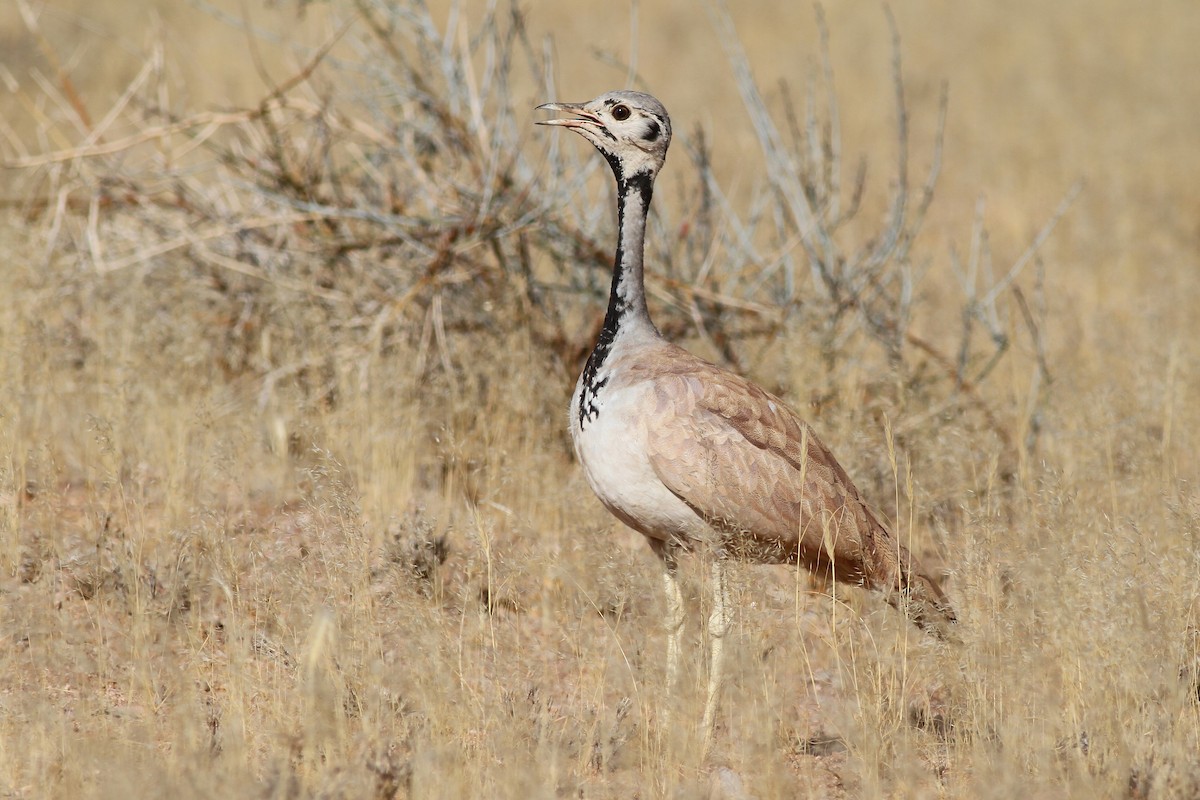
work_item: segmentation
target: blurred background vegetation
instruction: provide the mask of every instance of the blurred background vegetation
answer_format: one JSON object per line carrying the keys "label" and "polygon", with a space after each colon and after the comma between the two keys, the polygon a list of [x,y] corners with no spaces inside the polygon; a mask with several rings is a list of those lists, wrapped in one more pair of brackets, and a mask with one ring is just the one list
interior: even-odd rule
{"label": "blurred background vegetation", "polygon": [[[546,3],[284,2],[107,3],[18,0],[0,13],[0,598],[0,791],[12,796],[470,796],[1191,797],[1200,791],[1197,636],[1200,506],[1195,495],[1200,264],[1200,81],[1200,7],[1177,2],[914,2],[888,10],[869,4]],[[873,597],[810,584],[793,570],[747,566],[738,572],[735,654],[715,761],[699,765],[699,691],[664,695],[657,571],[640,538],[612,522],[577,474],[563,420],[570,389],[602,318],[615,221],[609,174],[585,145],[533,128],[538,103],[583,100],[623,85],[654,92],[671,110],[676,139],[656,193],[649,254],[652,312],[667,335],[781,393],[811,420],[870,498],[943,571],[963,624],[961,648],[921,642]],[[707,601],[692,582],[693,621]]]}

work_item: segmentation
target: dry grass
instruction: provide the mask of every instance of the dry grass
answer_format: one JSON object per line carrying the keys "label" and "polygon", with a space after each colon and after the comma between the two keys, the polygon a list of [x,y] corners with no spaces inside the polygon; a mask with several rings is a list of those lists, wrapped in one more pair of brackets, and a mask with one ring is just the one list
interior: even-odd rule
{"label": "dry grass", "polygon": [[[636,69],[672,109],[679,136],[655,201],[653,311],[672,336],[781,390],[806,412],[868,494],[929,557],[942,562],[961,621],[962,646],[928,643],[874,597],[837,586],[834,599],[791,569],[738,567],[730,673],[713,764],[699,765],[701,564],[689,563],[692,678],[677,696],[665,696],[658,571],[646,547],[599,508],[575,467],[562,420],[573,375],[596,329],[611,241],[611,194],[602,163],[577,143],[538,139],[530,124],[551,72],[567,101],[625,83],[629,9],[531,3],[524,26],[471,5],[446,37],[447,11],[406,19],[393,4],[339,1],[261,11],[259,36],[191,7],[146,20],[80,5],[33,6],[35,33],[14,10],[0,12],[4,49],[5,210],[0,215],[0,734],[0,792],[6,796],[507,797],[1194,797],[1200,790],[1200,505],[1197,476],[1200,206],[1194,193],[1200,108],[1195,42],[1200,13],[1171,2],[1145,3],[1132,24],[1119,1],[998,4],[927,3],[896,10],[905,67],[910,212],[936,159],[940,82],[950,83],[940,175],[928,213],[910,231],[896,228],[899,158],[887,17],[840,7],[827,10],[838,124],[821,78],[820,36],[813,13],[742,3],[733,16],[769,116],[752,123],[739,94],[759,102],[722,57],[712,21],[681,2],[640,9]],[[790,82],[801,152],[812,167],[786,186],[788,151],[761,144],[770,119],[788,140],[788,108],[776,79]],[[1009,286],[1001,283],[1078,177],[1085,192]],[[818,208],[808,228],[786,214],[796,188]],[[859,153],[867,155],[866,191],[846,221],[831,210],[851,208]],[[895,247],[836,278],[856,254],[876,253],[891,229]],[[547,71],[541,35],[554,29],[558,68]],[[843,166],[822,176],[837,142]]]}

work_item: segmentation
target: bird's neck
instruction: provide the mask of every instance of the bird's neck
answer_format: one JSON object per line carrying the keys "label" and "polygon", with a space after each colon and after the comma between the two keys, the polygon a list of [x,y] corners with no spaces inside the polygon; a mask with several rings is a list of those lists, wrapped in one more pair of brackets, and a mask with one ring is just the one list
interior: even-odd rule
{"label": "bird's neck", "polygon": [[652,194],[653,174],[636,172],[630,179],[623,178],[618,161],[611,160],[618,185],[618,240],[608,306],[602,329],[581,376],[581,389],[577,399],[580,429],[599,414],[597,398],[610,377],[602,375],[602,370],[616,342],[623,337],[641,335],[656,338],[660,335],[650,319],[645,297],[643,263],[646,220]]}
{"label": "bird's neck", "polygon": [[622,175],[618,166],[614,165],[618,186],[618,240],[608,306],[602,330],[585,367],[583,377],[584,386],[598,392],[598,374],[618,337],[638,332],[654,336],[659,334],[650,319],[645,297],[643,263],[646,219],[652,195],[653,175],[649,173],[636,173],[627,179]]}
{"label": "bird's neck", "polygon": [[645,297],[643,259],[647,216],[651,200],[654,175],[640,171],[627,178],[618,175],[618,240],[608,306],[599,344],[614,341],[619,334],[645,328],[649,332],[657,332],[650,319]]}

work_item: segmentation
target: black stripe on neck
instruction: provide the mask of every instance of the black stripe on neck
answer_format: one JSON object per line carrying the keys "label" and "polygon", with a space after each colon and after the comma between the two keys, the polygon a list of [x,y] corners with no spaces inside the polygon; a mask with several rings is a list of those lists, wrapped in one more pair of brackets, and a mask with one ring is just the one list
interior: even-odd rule
{"label": "black stripe on neck", "polygon": [[619,156],[597,145],[597,148],[604,157],[612,170],[618,185],[619,191],[624,181],[623,168]]}
{"label": "black stripe on neck", "polygon": [[[637,172],[626,181],[622,180],[618,182],[618,235],[609,300],[605,321],[600,337],[600,343],[611,342],[615,337],[621,321],[628,310],[628,302],[618,291],[629,267],[625,250],[625,236],[627,204],[632,197],[641,204],[643,225],[647,215],[653,191],[653,176],[647,172]],[[644,253],[637,253],[639,260],[643,257]]]}
{"label": "black stripe on neck", "polygon": [[[618,235],[608,310],[606,314],[605,329],[612,327],[614,335],[616,327],[627,309],[627,302],[619,296],[618,289],[627,269],[624,239],[627,204],[630,198],[639,198],[641,203],[643,226],[645,223],[653,193],[653,176],[647,172],[637,172],[626,181],[618,179]],[[644,257],[644,253],[637,253],[638,258]]]}
{"label": "black stripe on neck", "polygon": [[[622,323],[629,310],[629,302],[620,295],[619,290],[628,268],[624,246],[627,204],[630,198],[641,205],[642,221],[644,226],[652,197],[653,185],[653,175],[649,172],[637,172],[624,181],[619,160],[605,153],[617,177],[618,187],[618,239],[608,305],[603,325],[596,344],[584,368],[579,408],[581,427],[600,413],[592,400],[608,380],[598,379],[597,374],[607,359]],[[645,254],[638,253],[639,260]]]}

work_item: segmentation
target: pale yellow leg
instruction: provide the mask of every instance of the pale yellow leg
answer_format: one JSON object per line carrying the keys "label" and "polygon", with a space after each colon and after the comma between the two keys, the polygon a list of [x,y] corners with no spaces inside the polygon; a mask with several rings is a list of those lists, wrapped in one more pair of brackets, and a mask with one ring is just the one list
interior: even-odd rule
{"label": "pale yellow leg", "polygon": [[712,564],[712,597],[713,609],[710,616],[708,629],[711,645],[710,669],[706,704],[702,723],[704,735],[703,754],[706,758],[710,749],[715,723],[715,718],[721,692],[723,679],[723,664],[724,638],[730,626],[730,607],[726,585],[723,559],[717,557]]}
{"label": "pale yellow leg", "polygon": [[651,547],[663,562],[664,571],[663,576],[666,601],[665,627],[668,636],[667,651],[667,691],[672,692],[677,684],[680,668],[682,638],[685,621],[685,612],[682,592],[679,584],[675,549],[670,543],[651,540]]}
{"label": "pale yellow leg", "polygon": [[667,692],[672,692],[677,685],[680,668],[681,650],[685,618],[684,600],[675,567],[672,562],[664,570],[664,584],[666,596],[666,615],[665,622],[668,636],[667,649]]}

